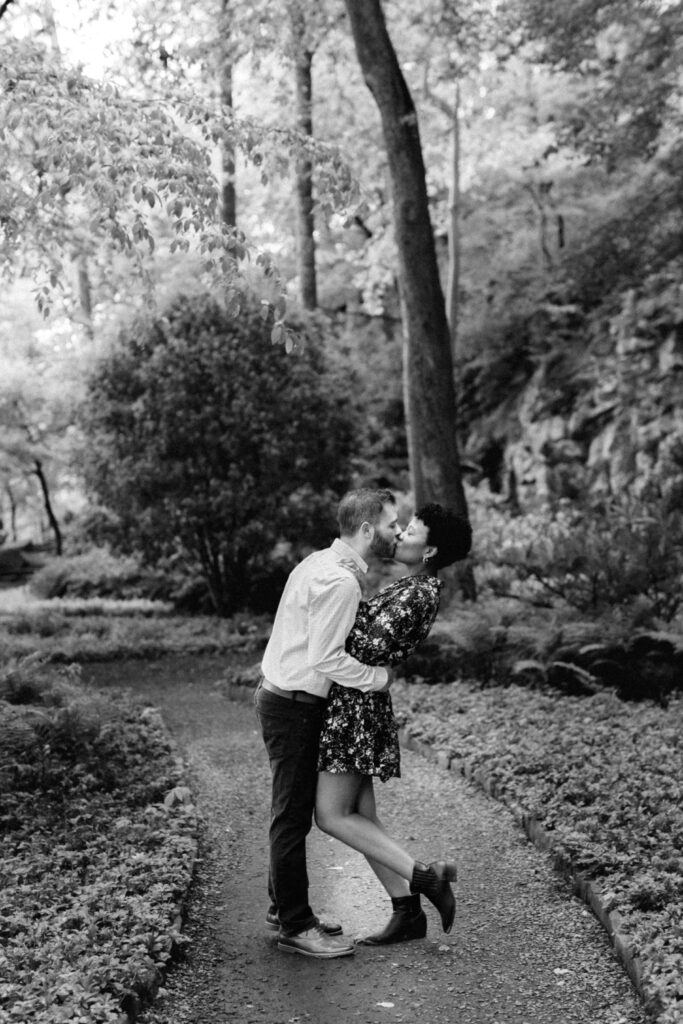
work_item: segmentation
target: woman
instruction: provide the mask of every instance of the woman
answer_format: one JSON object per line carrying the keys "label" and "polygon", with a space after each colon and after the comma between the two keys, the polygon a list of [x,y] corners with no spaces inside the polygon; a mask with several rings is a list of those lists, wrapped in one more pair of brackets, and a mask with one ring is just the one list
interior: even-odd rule
{"label": "woman", "polygon": [[[365,855],[370,865],[392,900],[393,913],[385,929],[362,940],[365,944],[380,945],[425,937],[427,922],[419,901],[422,893],[438,908],[444,931],[450,932],[455,914],[455,901],[450,884],[457,876],[455,864],[441,860],[428,865],[416,861],[388,835],[377,815],[372,778],[377,775],[382,781],[400,776],[400,756],[397,729],[388,692],[366,694],[333,683],[320,741],[319,774],[316,804],[317,826]],[[436,503],[420,508],[401,535],[393,558],[409,567],[409,573],[360,606],[356,621],[347,641],[346,650],[365,664],[393,664],[405,658],[426,638],[437,615],[442,584],[437,577],[438,570],[466,556],[472,543],[469,521]]]}

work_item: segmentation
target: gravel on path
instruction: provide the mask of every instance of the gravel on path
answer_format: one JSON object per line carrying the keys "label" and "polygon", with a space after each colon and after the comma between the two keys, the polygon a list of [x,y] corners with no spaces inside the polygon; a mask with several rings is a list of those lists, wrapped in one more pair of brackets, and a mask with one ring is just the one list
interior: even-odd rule
{"label": "gravel on path", "polygon": [[[467,782],[410,752],[403,752],[403,778],[377,787],[378,807],[386,826],[418,859],[431,860],[448,854],[459,862],[458,911],[452,934],[442,934],[436,912],[426,904],[429,926],[426,940],[385,947],[359,947],[354,956],[325,962],[279,952],[275,933],[265,927],[270,772],[251,705],[227,700],[213,688],[223,666],[217,659],[166,659],[160,662],[89,666],[86,677],[101,685],[124,683],[135,695],[159,708],[184,757],[202,821],[199,858],[188,904],[186,959],[170,971],[164,991],[140,1021],[149,1024],[418,1024],[644,1024],[645,1012],[598,922],[553,870],[548,857],[529,845],[508,811]],[[382,925],[391,908],[362,857],[314,829],[309,844],[311,896],[315,911],[342,920],[346,934],[356,935]]]}

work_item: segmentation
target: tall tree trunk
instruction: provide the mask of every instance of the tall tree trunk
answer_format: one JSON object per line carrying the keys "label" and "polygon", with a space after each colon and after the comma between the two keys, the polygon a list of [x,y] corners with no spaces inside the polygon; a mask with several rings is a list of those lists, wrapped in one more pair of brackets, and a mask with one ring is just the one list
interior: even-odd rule
{"label": "tall tree trunk", "polygon": [[58,556],[62,555],[63,545],[61,531],[53,510],[51,503],[48,485],[44,474],[41,459],[34,458],[34,472],[38,479],[40,484],[45,509],[49,523],[55,538],[55,551]]}
{"label": "tall tree trunk", "polygon": [[[222,167],[222,219],[225,224],[234,229],[237,225],[237,216],[235,174],[235,153],[234,146],[224,138],[221,151]],[[231,31],[229,13],[229,6],[230,0],[222,0],[221,44],[223,49],[220,72],[220,89],[222,106],[231,110],[233,106],[233,57],[231,41]]]}
{"label": "tall tree trunk", "polygon": [[[310,159],[301,156],[297,162],[296,179],[298,253],[301,302],[305,309],[317,308],[316,251],[314,234],[313,165]],[[306,139],[313,138],[312,103],[312,68],[313,54],[306,44],[303,11],[297,10],[292,12],[292,31],[295,54],[296,98],[296,117],[298,129]]]}
{"label": "tall tree trunk", "polygon": [[451,178],[449,202],[449,232],[448,239],[449,251],[447,305],[451,340],[451,349],[454,362],[456,357],[459,313],[460,263],[461,246],[460,229],[460,83],[456,72],[454,104],[452,116],[452,130],[453,136]]}
{"label": "tall tree trunk", "polygon": [[391,177],[404,333],[404,388],[412,480],[416,505],[435,499],[452,506],[463,515],[467,513],[456,438],[456,408],[450,335],[429,212],[424,167],[415,108],[390,40],[379,0],[345,0],[360,66],[380,112]]}

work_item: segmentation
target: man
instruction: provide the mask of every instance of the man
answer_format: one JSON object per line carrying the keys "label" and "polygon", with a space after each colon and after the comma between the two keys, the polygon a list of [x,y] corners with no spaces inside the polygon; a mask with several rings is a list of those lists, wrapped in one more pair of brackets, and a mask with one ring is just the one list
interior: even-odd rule
{"label": "man", "polygon": [[254,703],[272,768],[269,893],[271,901],[266,923],[279,929],[279,949],[322,959],[353,954],[354,942],[343,937],[341,926],[319,921],[309,906],[306,861],[306,838],[311,828],[316,795],[318,748],[327,695],[332,681],[368,692],[388,686],[388,669],[364,665],[346,653],[344,645],[355,619],[361,596],[359,577],[367,572],[366,557],[392,558],[400,535],[395,499],[389,490],[359,489],[344,496],[337,511],[341,537],[328,548],[308,556],[291,573],[282,596],[261,667],[263,675]]}

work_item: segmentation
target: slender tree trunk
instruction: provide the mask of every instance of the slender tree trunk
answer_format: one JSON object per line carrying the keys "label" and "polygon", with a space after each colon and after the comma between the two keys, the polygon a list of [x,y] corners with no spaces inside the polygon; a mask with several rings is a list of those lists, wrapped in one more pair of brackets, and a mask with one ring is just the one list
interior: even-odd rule
{"label": "slender tree trunk", "polygon": [[40,484],[46,514],[55,539],[55,550],[57,555],[60,556],[63,550],[63,542],[60,528],[52,507],[47,481],[43,469],[41,459],[34,458],[34,472],[38,479]]}
{"label": "slender tree trunk", "polygon": [[452,128],[453,137],[451,179],[449,202],[449,237],[448,294],[447,298],[448,318],[450,330],[452,355],[454,362],[456,357],[459,314],[460,260],[461,249],[460,228],[460,83],[456,75]]}
{"label": "slender tree trunk", "polygon": [[50,38],[55,54],[61,58],[61,50],[57,33],[52,0],[43,0],[43,13],[46,30]]}
{"label": "slender tree trunk", "polygon": [[[304,308],[314,310],[317,306],[316,251],[314,232],[313,166],[310,159],[301,156],[297,164],[296,175],[298,255],[301,300]],[[313,139],[312,105],[313,92],[312,75],[313,54],[305,44],[305,28],[302,11],[292,12],[292,31],[295,50],[296,100],[296,116],[298,129],[306,139]]]}
{"label": "slender tree trunk", "polygon": [[345,0],[359,62],[366,82],[377,103],[380,112],[391,177],[401,300],[404,328],[404,388],[412,479],[416,505],[433,499],[452,506],[463,515],[467,510],[461,475],[456,436],[456,409],[449,325],[440,281],[426,188],[425,173],[415,108],[389,37],[379,0]]}
{"label": "slender tree trunk", "polygon": [[17,530],[16,526],[17,514],[17,504],[11,487],[8,483],[5,489],[7,494],[10,506],[10,532],[12,540],[15,542],[17,541]]}
{"label": "slender tree trunk", "polygon": [[92,291],[87,258],[86,256],[82,255],[78,259],[78,278],[80,305],[84,329],[89,340],[93,341],[94,335],[92,301]]}
{"label": "slender tree trunk", "polygon": [[[222,146],[222,219],[225,224],[234,229],[237,225],[237,209],[235,177],[235,153],[234,146],[224,139]],[[222,106],[231,110],[233,106],[233,57],[231,43],[229,13],[229,0],[222,0],[222,23],[221,40],[223,48],[223,55],[220,72],[220,89]]]}
{"label": "slender tree trunk", "polygon": [[538,231],[540,256],[544,272],[548,273],[552,270],[554,262],[548,241],[548,220],[546,199],[549,191],[548,187],[542,184],[538,185],[531,181],[526,187],[538,212]]}

